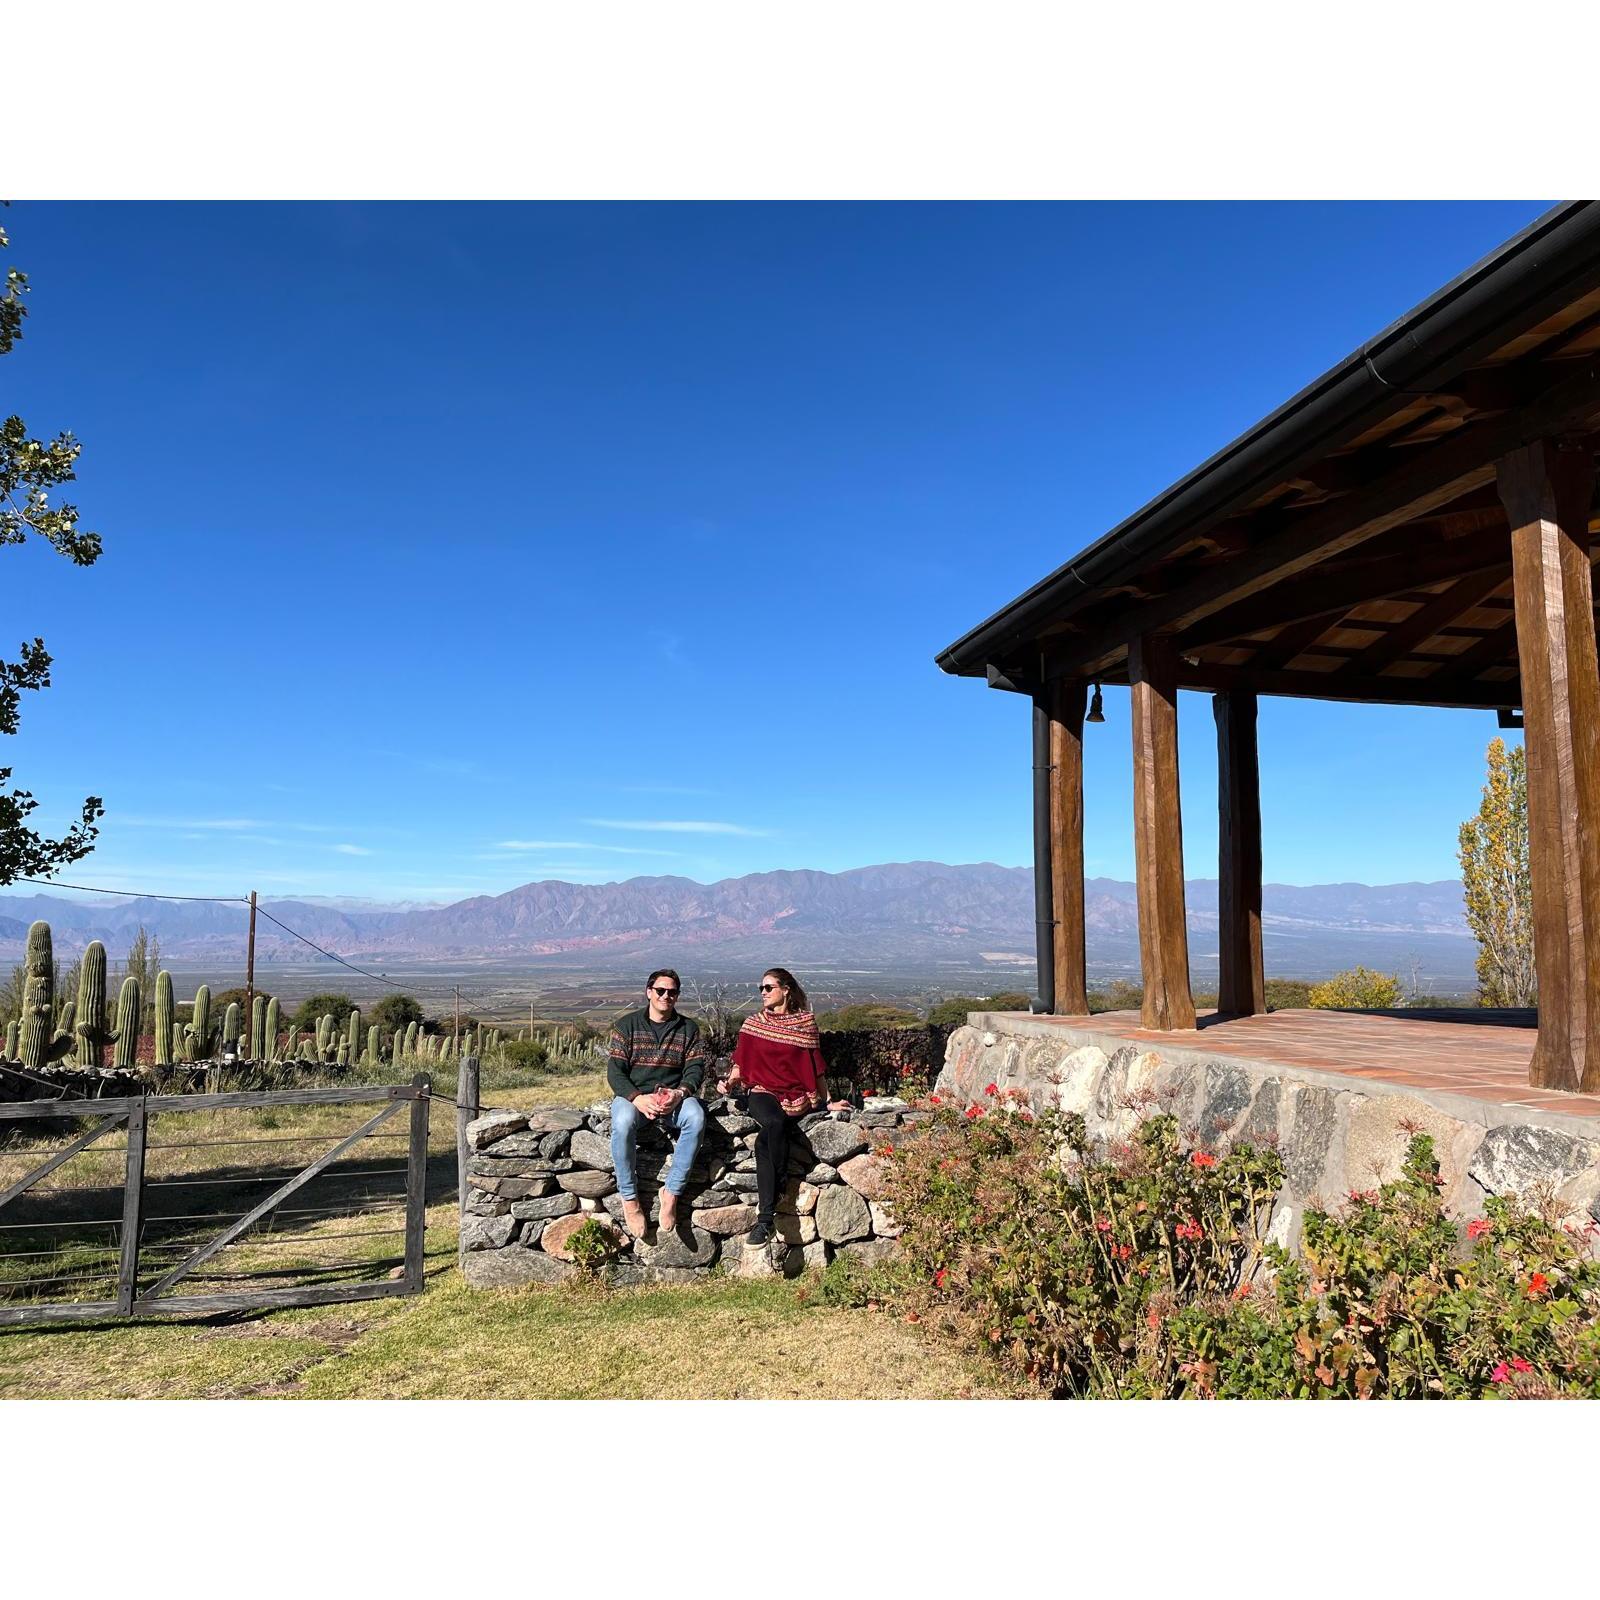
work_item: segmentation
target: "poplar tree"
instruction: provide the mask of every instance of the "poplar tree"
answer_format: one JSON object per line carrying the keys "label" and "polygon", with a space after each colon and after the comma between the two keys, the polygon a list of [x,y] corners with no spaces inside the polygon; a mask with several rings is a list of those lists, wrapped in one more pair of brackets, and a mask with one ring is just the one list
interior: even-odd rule
{"label": "poplar tree", "polygon": [[1488,775],[1477,816],[1461,823],[1459,845],[1467,922],[1477,942],[1478,1004],[1487,1007],[1531,1007],[1537,1005],[1537,982],[1534,961],[1525,750],[1520,745],[1509,750],[1498,736],[1486,748]]}

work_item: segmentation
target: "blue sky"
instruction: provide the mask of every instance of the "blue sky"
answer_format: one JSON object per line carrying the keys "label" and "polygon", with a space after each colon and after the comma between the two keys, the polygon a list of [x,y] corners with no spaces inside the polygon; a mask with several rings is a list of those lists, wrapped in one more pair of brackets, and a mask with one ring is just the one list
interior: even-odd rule
{"label": "blue sky", "polygon": [[[707,879],[781,867],[840,868],[914,858],[1025,864],[1031,856],[1026,702],[938,672],[933,655],[1540,212],[1543,204],[20,205],[5,212],[10,259],[34,284],[25,339],[0,364],[0,404],[42,434],[69,426],[85,444],[74,497],[106,543],[98,565],[78,570],[39,543],[0,552],[0,647],[40,632],[56,659],[53,688],[24,700],[22,731],[0,754],[58,829],[84,792],[107,800],[101,846],[64,877],[150,891],[455,899],[551,876],[589,882],[660,872]],[[1450,877],[1457,824],[1476,807],[1492,714],[1265,701],[1260,718],[1266,877],[1294,883]],[[1086,849],[1091,874],[1132,877],[1127,692],[1111,689],[1087,748]],[[1185,694],[1179,710],[1188,875],[1215,875],[1213,735],[1207,698]]]}

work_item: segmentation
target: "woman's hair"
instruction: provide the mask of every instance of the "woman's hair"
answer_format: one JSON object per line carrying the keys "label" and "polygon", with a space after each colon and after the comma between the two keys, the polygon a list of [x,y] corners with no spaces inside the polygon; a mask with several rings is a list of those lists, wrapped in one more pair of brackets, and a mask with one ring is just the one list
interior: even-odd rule
{"label": "woman's hair", "polygon": [[790,1012],[803,1012],[809,1009],[806,993],[797,979],[786,969],[779,967],[766,969],[763,976],[775,978],[788,992],[786,1004]]}

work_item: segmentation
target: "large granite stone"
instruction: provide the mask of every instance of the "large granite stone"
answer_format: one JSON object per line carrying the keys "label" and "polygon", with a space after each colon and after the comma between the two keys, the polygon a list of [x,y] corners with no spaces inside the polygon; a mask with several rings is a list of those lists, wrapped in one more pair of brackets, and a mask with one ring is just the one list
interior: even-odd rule
{"label": "large granite stone", "polygon": [[755,1225],[758,1215],[755,1205],[743,1204],[693,1210],[694,1225],[714,1235],[727,1236],[745,1234]]}
{"label": "large granite stone", "polygon": [[869,1144],[868,1136],[853,1124],[829,1119],[817,1122],[806,1130],[796,1142],[810,1149],[815,1160],[837,1166],[842,1161],[867,1149]]}
{"label": "large granite stone", "polygon": [[845,1184],[869,1200],[881,1199],[888,1174],[888,1165],[884,1159],[870,1154],[861,1154],[841,1162],[838,1168],[839,1175]]}
{"label": "large granite stone", "polygon": [[546,1160],[553,1160],[570,1156],[570,1142],[574,1135],[569,1131],[559,1130],[547,1133],[542,1137],[540,1147],[541,1157]]}
{"label": "large granite stone", "polygon": [[573,1213],[579,1209],[577,1198],[570,1193],[556,1193],[544,1197],[521,1200],[511,1203],[510,1210],[511,1215],[521,1221],[546,1220]]}
{"label": "large granite stone", "polygon": [[469,1176],[478,1176],[500,1178],[514,1177],[531,1178],[543,1177],[553,1178],[551,1164],[536,1158],[502,1158],[491,1155],[469,1156],[467,1169]]}
{"label": "large granite stone", "polygon": [[[1287,1108],[1288,1130],[1282,1142],[1282,1150],[1289,1186],[1297,1196],[1305,1199],[1320,1192],[1339,1121],[1338,1097],[1334,1091],[1314,1085],[1295,1083],[1290,1086]],[[1335,1195],[1331,1192],[1322,1198],[1332,1199]]]}
{"label": "large granite stone", "polygon": [[869,1201],[869,1208],[874,1236],[884,1238],[898,1238],[902,1230],[895,1220],[891,1207],[876,1201]]}
{"label": "large granite stone", "polygon": [[1273,1077],[1261,1083],[1255,1095],[1249,1112],[1235,1134],[1234,1143],[1245,1143],[1257,1148],[1273,1147],[1277,1144],[1280,1101],[1280,1082]]}
{"label": "large granite stone", "polygon": [[526,1127],[528,1121],[523,1114],[511,1112],[492,1112],[469,1123],[466,1131],[468,1146],[472,1151],[479,1151]]}
{"label": "large granite stone", "polygon": [[1600,1159],[1600,1146],[1573,1136],[1530,1124],[1506,1125],[1490,1129],[1475,1152],[1468,1170],[1469,1177],[1487,1193],[1528,1195],[1537,1184],[1548,1184],[1558,1187]]}
{"label": "large granite stone", "polygon": [[871,1219],[867,1201],[852,1188],[842,1184],[827,1187],[818,1194],[815,1210],[816,1225],[822,1238],[836,1244],[866,1237],[871,1233]]}
{"label": "large granite stone", "polygon": [[568,1193],[594,1199],[598,1199],[616,1190],[616,1180],[610,1171],[577,1170],[562,1174],[556,1179],[561,1188]]}
{"label": "large granite stone", "polygon": [[548,1135],[519,1131],[499,1140],[489,1149],[492,1157],[498,1159],[514,1157],[544,1162],[548,1170],[561,1170],[573,1164],[566,1158],[546,1159],[543,1155],[543,1147]]}
{"label": "large granite stone", "polygon": [[468,1179],[468,1187],[509,1200],[515,1200],[536,1197],[548,1192],[551,1183],[546,1178],[497,1178],[472,1175]]}
{"label": "large granite stone", "polygon": [[478,1289],[516,1287],[531,1284],[555,1284],[571,1276],[576,1269],[572,1265],[535,1250],[517,1244],[498,1249],[469,1253],[463,1263],[463,1275],[469,1286]]}
{"label": "large granite stone", "polygon": [[893,1256],[897,1248],[893,1240],[868,1239],[845,1243],[837,1247],[837,1253],[858,1264],[869,1268],[881,1265]]}
{"label": "large granite stone", "polygon": [[780,1213],[775,1216],[775,1232],[780,1239],[791,1245],[805,1245],[819,1238],[815,1216]]}
{"label": "large granite stone", "polygon": [[528,1113],[527,1126],[530,1130],[543,1134],[563,1132],[570,1133],[584,1126],[585,1118],[582,1112],[571,1108],[547,1107]]}
{"label": "large granite stone", "polygon": [[505,1215],[510,1209],[512,1202],[469,1186],[465,1202],[465,1209],[468,1214],[487,1217]]}
{"label": "large granite stone", "polygon": [[1250,1105],[1252,1098],[1252,1080],[1243,1070],[1211,1062],[1205,1067],[1203,1096],[1197,1119],[1203,1141],[1213,1146],[1224,1141]]}
{"label": "large granite stone", "polygon": [[673,1231],[658,1231],[654,1242],[637,1246],[638,1259],[650,1268],[685,1268],[709,1266],[717,1257],[720,1241],[707,1230],[682,1226]]}
{"label": "large granite stone", "polygon": [[811,1215],[814,1211],[819,1189],[817,1185],[802,1180],[791,1182],[781,1191],[776,1208],[779,1213],[789,1213],[801,1215]]}
{"label": "large granite stone", "polygon": [[461,1219],[460,1236],[463,1247],[468,1251],[498,1248],[509,1243],[518,1226],[518,1221],[509,1215],[486,1217],[468,1214]]}
{"label": "large granite stone", "polygon": [[730,1137],[754,1133],[759,1126],[754,1119],[730,1107],[724,1110],[715,1110],[709,1114],[707,1132],[714,1126]]}
{"label": "large granite stone", "polygon": [[613,1166],[609,1141],[585,1129],[572,1133],[569,1152],[574,1160],[586,1166],[600,1170],[611,1171]]}

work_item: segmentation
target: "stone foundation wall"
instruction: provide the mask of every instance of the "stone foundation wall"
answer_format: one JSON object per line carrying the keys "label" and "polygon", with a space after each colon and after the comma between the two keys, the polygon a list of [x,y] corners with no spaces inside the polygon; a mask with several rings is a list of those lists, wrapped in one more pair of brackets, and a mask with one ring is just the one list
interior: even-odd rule
{"label": "stone foundation wall", "polygon": [[1171,1112],[1192,1142],[1214,1148],[1241,1141],[1276,1145],[1288,1171],[1271,1237],[1289,1249],[1298,1248],[1304,1205],[1313,1198],[1329,1204],[1397,1177],[1411,1131],[1433,1136],[1448,1204],[1463,1219],[1482,1214],[1486,1194],[1553,1195],[1565,1219],[1580,1225],[1600,1218],[1600,1120],[1508,1106],[1459,1095],[1409,1089],[1331,1073],[1206,1055],[1202,1033],[1194,1048],[1151,1048],[1042,1020],[974,1012],[969,1024],[951,1035],[936,1091],[963,1104],[983,1101],[987,1084],[1026,1089],[1037,1110],[1048,1104],[1083,1115],[1091,1138],[1110,1143],[1124,1140],[1146,1110]]}
{"label": "stone foundation wall", "polygon": [[468,1126],[468,1197],[461,1221],[464,1276],[476,1287],[557,1282],[577,1272],[568,1241],[591,1218],[611,1230],[617,1256],[604,1271],[611,1283],[684,1281],[720,1267],[742,1275],[794,1274],[823,1265],[842,1252],[871,1262],[892,1248],[898,1229],[881,1199],[884,1163],[876,1153],[901,1130],[929,1118],[897,1097],[866,1098],[860,1111],[808,1115],[791,1134],[788,1181],[778,1205],[776,1236],[769,1246],[751,1247],[744,1240],[756,1221],[755,1121],[726,1099],[708,1101],[706,1127],[680,1206],[678,1230],[667,1235],[656,1230],[656,1197],[673,1153],[667,1133],[646,1123],[641,1127],[636,1178],[653,1225],[643,1241],[633,1241],[624,1228],[609,1147],[610,1101],[589,1107],[489,1113]]}

